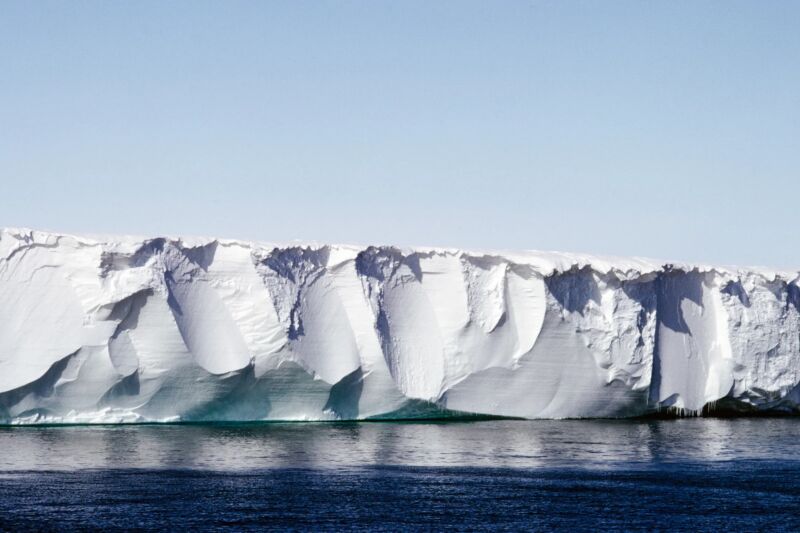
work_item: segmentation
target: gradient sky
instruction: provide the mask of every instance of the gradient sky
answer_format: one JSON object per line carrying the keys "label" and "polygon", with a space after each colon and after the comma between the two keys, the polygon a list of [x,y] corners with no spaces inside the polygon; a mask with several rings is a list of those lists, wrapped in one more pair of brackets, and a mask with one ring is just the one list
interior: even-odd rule
{"label": "gradient sky", "polygon": [[336,242],[488,248],[547,249],[721,263],[800,267],[800,2],[664,2],[460,1],[448,2],[0,2],[0,224],[68,232],[206,235],[273,241],[297,239]]}

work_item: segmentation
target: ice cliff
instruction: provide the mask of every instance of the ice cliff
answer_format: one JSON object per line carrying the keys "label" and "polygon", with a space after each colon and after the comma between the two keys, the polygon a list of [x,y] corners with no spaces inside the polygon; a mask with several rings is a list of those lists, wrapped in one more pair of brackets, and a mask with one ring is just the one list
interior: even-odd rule
{"label": "ice cliff", "polygon": [[91,238],[7,228],[0,233],[0,423],[130,422],[216,420],[314,420],[445,416],[462,413],[531,418],[626,417],[662,412],[689,414],[724,411],[800,411],[800,290],[797,272],[707,267],[543,252],[475,253],[451,249],[261,244],[219,239]]}

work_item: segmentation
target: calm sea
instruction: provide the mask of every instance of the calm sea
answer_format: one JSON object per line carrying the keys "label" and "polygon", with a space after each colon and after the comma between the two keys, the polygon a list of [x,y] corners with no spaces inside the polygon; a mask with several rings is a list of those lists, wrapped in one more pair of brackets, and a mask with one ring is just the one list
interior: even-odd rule
{"label": "calm sea", "polygon": [[89,426],[0,428],[0,530],[27,530],[271,529],[280,530],[597,530],[800,530],[800,418],[721,419],[696,419],[629,421],[510,421],[318,423],[239,425]]}

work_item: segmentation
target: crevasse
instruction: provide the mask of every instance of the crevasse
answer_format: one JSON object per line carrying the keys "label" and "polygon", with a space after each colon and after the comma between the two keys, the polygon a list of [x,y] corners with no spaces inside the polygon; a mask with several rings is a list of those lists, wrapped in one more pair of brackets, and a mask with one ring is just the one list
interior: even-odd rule
{"label": "crevasse", "polygon": [[800,292],[797,272],[671,264],[653,261],[538,252],[470,252],[453,249],[261,244],[219,239],[92,238],[8,228],[0,233],[0,423],[103,423],[194,421],[317,420],[451,416],[469,414],[530,418],[629,417],[659,412],[678,413],[797,411],[800,406]]}

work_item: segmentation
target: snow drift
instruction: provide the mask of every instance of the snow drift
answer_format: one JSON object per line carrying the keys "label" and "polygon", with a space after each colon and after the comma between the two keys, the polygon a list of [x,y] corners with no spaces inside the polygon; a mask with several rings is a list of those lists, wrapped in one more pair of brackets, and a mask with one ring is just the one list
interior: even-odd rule
{"label": "snow drift", "polygon": [[451,249],[260,244],[218,239],[88,238],[9,228],[0,232],[0,423],[94,423],[227,420],[319,420],[450,416],[472,414],[530,418],[629,417],[654,413],[797,411],[800,407],[800,297],[797,273],[669,264],[637,259],[616,259],[557,253],[474,253]]}

